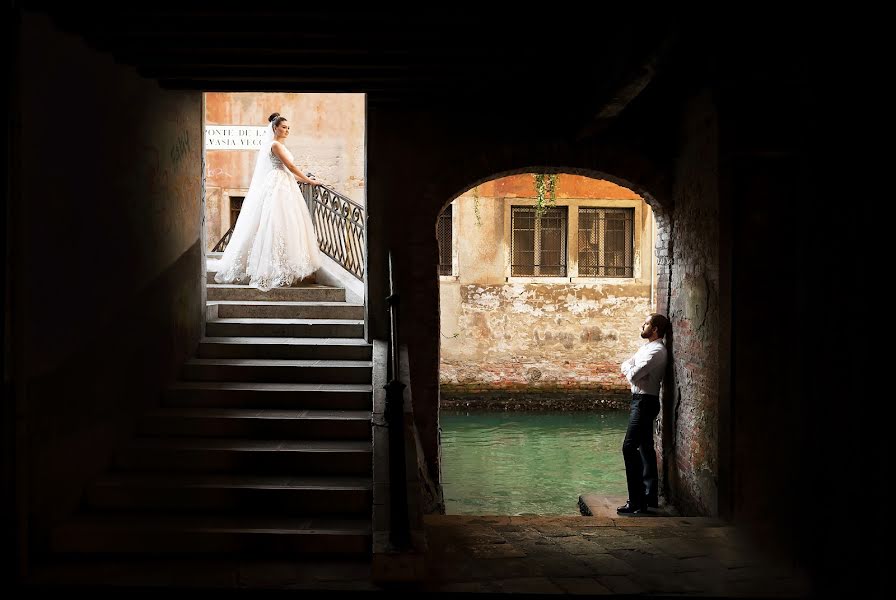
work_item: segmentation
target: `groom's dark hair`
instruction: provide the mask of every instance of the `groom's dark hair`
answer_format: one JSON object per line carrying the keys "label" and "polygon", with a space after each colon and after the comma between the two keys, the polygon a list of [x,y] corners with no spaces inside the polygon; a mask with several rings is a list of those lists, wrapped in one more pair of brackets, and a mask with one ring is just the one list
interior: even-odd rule
{"label": "groom's dark hair", "polygon": [[661,314],[657,313],[652,313],[650,316],[651,325],[655,327],[660,338],[664,338],[670,326],[668,318]]}

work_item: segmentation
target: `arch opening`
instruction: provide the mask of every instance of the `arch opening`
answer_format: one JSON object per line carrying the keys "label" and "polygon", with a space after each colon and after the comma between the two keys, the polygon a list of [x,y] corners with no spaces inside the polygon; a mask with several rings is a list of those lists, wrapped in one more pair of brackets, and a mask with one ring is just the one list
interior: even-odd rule
{"label": "arch opening", "polygon": [[618,366],[640,347],[639,329],[645,315],[658,309],[656,243],[660,238],[651,198],[596,172],[530,168],[500,174],[462,192],[444,206],[438,217],[440,334],[439,370],[442,479],[447,513],[484,514],[579,514],[578,495],[593,492],[625,498],[624,472],[620,450],[631,392]]}

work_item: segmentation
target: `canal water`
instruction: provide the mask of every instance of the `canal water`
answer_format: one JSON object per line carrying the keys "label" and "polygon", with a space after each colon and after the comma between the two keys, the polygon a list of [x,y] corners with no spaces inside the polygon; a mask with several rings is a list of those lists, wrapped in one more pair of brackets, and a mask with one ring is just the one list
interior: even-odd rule
{"label": "canal water", "polygon": [[629,416],[627,411],[545,413],[541,412],[480,412],[442,411],[440,416],[442,449],[441,468],[447,514],[486,515],[579,515],[577,500],[582,493],[594,493],[625,497],[627,493],[621,448]]}

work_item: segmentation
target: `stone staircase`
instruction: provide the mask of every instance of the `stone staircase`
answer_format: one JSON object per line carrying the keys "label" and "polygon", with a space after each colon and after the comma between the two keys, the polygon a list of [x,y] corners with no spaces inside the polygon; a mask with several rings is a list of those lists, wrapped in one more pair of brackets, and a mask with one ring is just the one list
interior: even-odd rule
{"label": "stone staircase", "polygon": [[264,293],[246,286],[214,284],[209,273],[206,333],[194,358],[184,365],[181,379],[166,392],[160,408],[142,417],[138,436],[115,456],[113,469],[87,489],[84,512],[52,533],[51,550],[59,554],[171,555],[224,554],[367,558],[371,553],[372,475],[371,422],[372,347],[363,340],[364,305],[347,303],[344,289],[306,282]]}

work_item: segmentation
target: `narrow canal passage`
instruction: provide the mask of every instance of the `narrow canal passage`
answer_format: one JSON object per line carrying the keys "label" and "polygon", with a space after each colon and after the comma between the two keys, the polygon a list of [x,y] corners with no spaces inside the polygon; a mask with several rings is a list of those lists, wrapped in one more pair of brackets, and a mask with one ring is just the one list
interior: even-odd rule
{"label": "narrow canal passage", "polygon": [[580,493],[594,493],[625,497],[626,493],[625,477],[621,448],[628,421],[628,411],[546,413],[542,412],[476,412],[442,411],[440,419],[442,431],[442,475],[447,514],[487,515],[579,515],[577,503]]}

